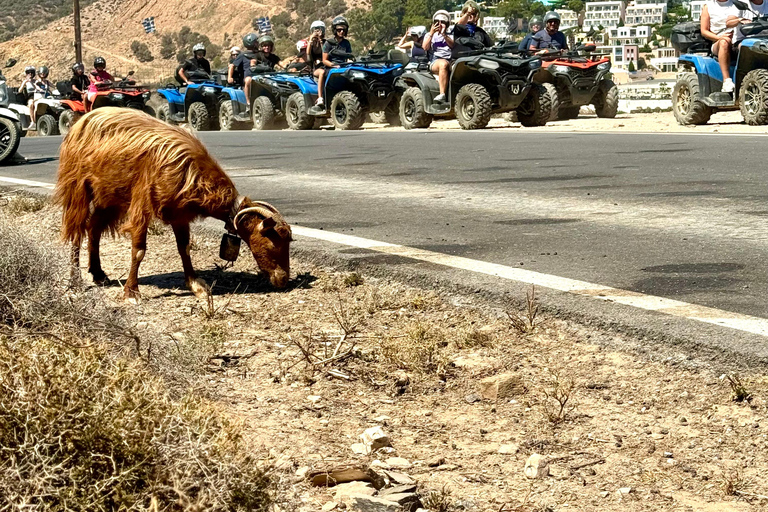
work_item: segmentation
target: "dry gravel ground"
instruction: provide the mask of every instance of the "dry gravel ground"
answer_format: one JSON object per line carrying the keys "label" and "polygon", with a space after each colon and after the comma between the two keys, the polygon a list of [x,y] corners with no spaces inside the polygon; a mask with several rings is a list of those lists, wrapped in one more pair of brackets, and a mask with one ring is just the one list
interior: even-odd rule
{"label": "dry gravel ground", "polygon": [[[223,270],[218,259],[218,235],[197,228],[192,259],[204,278],[214,284],[212,302],[204,303],[183,288],[183,277],[170,230],[159,226],[151,231],[140,283],[143,300],[137,307],[122,303],[119,284],[105,288],[105,298],[129,310],[138,329],[175,339],[178,350],[204,354],[203,392],[216,397],[231,414],[244,422],[256,448],[268,449],[286,477],[282,510],[317,511],[334,500],[334,489],[315,488],[294,473],[301,467],[351,463],[366,465],[376,458],[403,457],[411,464],[404,471],[417,479],[422,489],[445,490],[449,510],[498,511],[579,510],[590,511],[763,511],[768,505],[768,380],[763,373],[746,372],[740,376],[749,398],[738,402],[721,369],[695,364],[684,356],[661,363],[593,344],[591,329],[555,318],[536,316],[532,329],[523,311],[520,329],[514,327],[505,312],[467,299],[313,265],[305,255],[293,259],[293,285],[284,293],[270,290],[244,248],[235,267]],[[0,203],[3,214],[16,216],[42,244],[58,238],[58,212],[50,207],[31,212],[7,193]],[[508,372],[523,379],[524,393],[496,401],[478,400],[480,379]],[[350,449],[364,429],[380,424],[391,437],[395,453],[358,456]],[[119,281],[127,274],[130,250],[126,239],[103,242],[103,266],[109,277]],[[527,458],[535,452],[551,459],[550,476],[529,481],[522,472]],[[553,397],[568,398],[563,415]]]}

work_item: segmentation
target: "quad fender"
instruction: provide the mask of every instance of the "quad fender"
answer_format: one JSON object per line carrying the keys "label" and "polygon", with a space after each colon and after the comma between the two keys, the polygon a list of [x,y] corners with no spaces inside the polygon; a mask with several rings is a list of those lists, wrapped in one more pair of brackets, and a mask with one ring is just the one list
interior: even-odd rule
{"label": "quad fender", "polygon": [[184,97],[178,89],[172,88],[166,89],[158,89],[157,92],[160,96],[170,103],[181,105],[185,104],[184,103]]}
{"label": "quad fender", "polygon": [[[238,88],[226,87],[222,89],[222,101],[231,100],[233,107],[233,113],[236,118],[246,118],[250,119],[251,114],[248,108],[244,89]],[[252,85],[256,83],[252,81]]]}
{"label": "quad fender", "polygon": [[14,121],[19,122],[20,120],[18,114],[12,110],[9,109],[4,107],[0,107],[0,116],[3,117],[10,119]]}
{"label": "quad fender", "polygon": [[396,82],[396,87],[403,89],[415,86],[423,90],[428,89],[435,90],[439,90],[439,85],[437,80],[431,73],[425,72],[419,72],[417,73],[405,73],[399,77]]}
{"label": "quad fender", "polygon": [[[722,87],[723,77],[719,64],[713,57],[705,55],[689,54],[684,54],[679,57],[678,62],[679,66],[693,71],[697,74],[699,85],[699,90],[702,97],[708,97],[711,93],[720,91]],[[735,66],[731,67],[731,76],[734,76]]]}
{"label": "quad fender", "polygon": [[71,110],[75,112],[83,112],[85,111],[83,103],[81,101],[69,100],[62,100],[61,105],[65,108]]}

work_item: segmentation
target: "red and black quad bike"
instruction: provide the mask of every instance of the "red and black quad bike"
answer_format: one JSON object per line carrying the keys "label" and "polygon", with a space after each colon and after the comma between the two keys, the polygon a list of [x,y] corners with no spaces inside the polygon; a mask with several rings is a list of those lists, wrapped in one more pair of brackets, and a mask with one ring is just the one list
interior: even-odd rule
{"label": "red and black quad bike", "polygon": [[[151,94],[150,90],[143,86],[138,86],[132,78],[134,72],[130,71],[127,76],[116,82],[105,82],[97,84],[97,91],[87,111],[82,101],[72,100],[72,99],[61,101],[64,109],[59,118],[59,130],[62,135],[66,135],[73,124],[84,114],[100,107],[111,106],[137,109],[145,112],[154,117],[155,115],[154,109],[147,104]],[[69,93],[68,86],[58,90],[63,94],[65,89]],[[58,87],[63,87],[66,82],[60,82]]]}
{"label": "red and black quad bike", "polygon": [[611,60],[606,54],[594,53],[595,45],[581,45],[570,51],[559,50],[542,56],[542,67],[533,78],[534,82],[542,84],[551,98],[552,114],[551,120],[574,119],[578,117],[581,106],[592,104],[598,117],[605,118],[614,118],[618,110],[618,88],[610,78]]}

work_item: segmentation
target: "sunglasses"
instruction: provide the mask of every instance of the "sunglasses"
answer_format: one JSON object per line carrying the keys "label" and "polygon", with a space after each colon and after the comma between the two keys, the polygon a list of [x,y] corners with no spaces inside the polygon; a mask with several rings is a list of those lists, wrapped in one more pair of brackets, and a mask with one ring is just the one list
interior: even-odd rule
{"label": "sunglasses", "polygon": [[337,27],[336,32],[344,32],[346,29],[342,27],[343,28],[338,28]]}

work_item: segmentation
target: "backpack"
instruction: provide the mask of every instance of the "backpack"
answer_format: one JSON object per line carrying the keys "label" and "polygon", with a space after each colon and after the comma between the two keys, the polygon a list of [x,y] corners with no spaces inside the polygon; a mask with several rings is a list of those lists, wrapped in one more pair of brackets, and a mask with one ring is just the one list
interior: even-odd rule
{"label": "backpack", "polygon": [[686,22],[673,26],[670,37],[670,40],[673,47],[682,54],[704,51],[708,51],[709,44],[701,33],[700,22]]}

